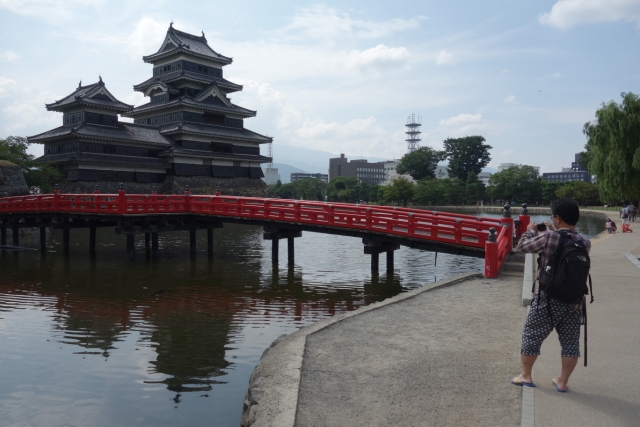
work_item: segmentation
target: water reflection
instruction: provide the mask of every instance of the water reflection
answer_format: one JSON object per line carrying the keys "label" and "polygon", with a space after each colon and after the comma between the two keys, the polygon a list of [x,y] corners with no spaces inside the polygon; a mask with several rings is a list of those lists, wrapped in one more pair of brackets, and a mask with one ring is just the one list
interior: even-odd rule
{"label": "water reflection", "polygon": [[[49,254],[42,259],[37,251],[14,253],[0,252],[0,346],[6,350],[0,353],[0,368],[0,412],[7,414],[9,424],[86,424],[85,417],[100,411],[100,417],[92,417],[90,425],[200,425],[215,418],[218,425],[238,425],[247,380],[263,349],[280,334],[289,333],[316,320],[389,298],[407,290],[461,272],[482,271],[483,260],[439,254],[436,267],[434,253],[402,248],[395,254],[396,268],[394,275],[371,276],[369,258],[364,255],[360,239],[309,233],[296,240],[296,266],[273,269],[270,263],[270,243],[262,241],[262,229],[228,224],[215,232],[215,257],[211,261],[203,249],[192,262],[189,256],[188,233],[168,233],[160,236],[160,252],[157,260],[144,256],[144,239],[137,241],[138,256],[135,262],[126,262],[125,239],[109,229],[98,229],[98,253],[94,260],[88,254],[88,231],[72,230],[71,257],[62,257],[60,233],[53,231],[48,243]],[[57,399],[70,401],[61,412],[60,403],[50,399],[53,389]],[[206,249],[206,234],[199,235],[198,248]],[[22,242],[37,249],[39,241],[26,239]],[[281,245],[281,259],[286,259],[286,245]],[[188,410],[180,415],[176,411],[185,406]],[[96,395],[88,401],[84,395]]]}

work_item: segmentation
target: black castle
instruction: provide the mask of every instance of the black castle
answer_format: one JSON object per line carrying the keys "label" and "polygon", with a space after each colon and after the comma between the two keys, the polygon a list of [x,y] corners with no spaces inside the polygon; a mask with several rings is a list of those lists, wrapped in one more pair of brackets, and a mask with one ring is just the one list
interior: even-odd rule
{"label": "black castle", "polygon": [[[223,79],[223,67],[232,63],[232,59],[215,52],[208,44],[204,34],[197,36],[176,30],[170,25],[163,43],[156,53],[143,57],[144,62],[153,64],[153,78],[132,87],[150,98],[150,102],[135,108],[116,99],[107,89],[101,77],[97,83],[78,86],[74,92],[46,107],[49,111],[63,112],[63,126],[29,138],[28,142],[44,144],[45,154],[37,160],[55,165],[66,177],[62,191],[91,192],[96,184],[103,193],[117,190],[118,183],[123,182],[128,192],[148,193],[154,188],[163,193],[181,192],[187,184],[193,193],[213,193],[218,185],[226,194],[249,195],[266,195],[269,191],[261,179],[263,175],[260,165],[272,159],[260,155],[260,144],[272,142],[272,138],[244,129],[244,119],[256,116],[256,112],[237,106],[230,101],[228,94],[242,90],[242,86]],[[133,123],[119,122],[118,114],[135,119]]]}

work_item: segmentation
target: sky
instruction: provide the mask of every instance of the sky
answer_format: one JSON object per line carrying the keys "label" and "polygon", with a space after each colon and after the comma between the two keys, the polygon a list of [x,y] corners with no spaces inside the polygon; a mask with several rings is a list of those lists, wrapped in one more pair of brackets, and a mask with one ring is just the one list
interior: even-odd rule
{"label": "sky", "polygon": [[[259,112],[255,118],[245,120],[246,128],[274,137],[274,158],[289,146],[381,158],[399,158],[407,152],[404,124],[412,113],[421,118],[422,144],[441,150],[443,139],[481,134],[492,147],[490,168],[509,162],[540,166],[543,173],[567,168],[586,142],[582,129],[604,102],[619,101],[621,92],[640,93],[640,0],[561,0],[405,1],[343,0],[318,3],[293,1],[235,1],[0,0],[0,136],[31,136],[62,125],[61,113],[47,112],[44,105],[72,93],[81,79],[84,85],[96,82],[101,75],[111,93],[125,103],[140,105],[149,101],[131,88],[152,76],[152,65],[144,63],[141,57],[158,51],[170,22],[179,30],[199,34],[203,30],[212,49],[234,59],[224,70],[227,79],[245,86],[243,92],[230,94],[233,103]],[[33,145],[30,152],[41,156],[43,146]]]}

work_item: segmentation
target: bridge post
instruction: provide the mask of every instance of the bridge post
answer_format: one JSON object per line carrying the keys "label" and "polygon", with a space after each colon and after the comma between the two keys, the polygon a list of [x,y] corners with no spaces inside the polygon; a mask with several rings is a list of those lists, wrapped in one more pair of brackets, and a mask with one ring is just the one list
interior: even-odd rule
{"label": "bridge post", "polygon": [[213,228],[207,228],[207,248],[208,254],[209,256],[213,256],[214,252],[214,241]]}
{"label": "bridge post", "polygon": [[12,226],[12,235],[13,245],[15,246],[19,246],[19,220],[16,219],[13,223]]}
{"label": "bridge post", "polygon": [[371,269],[372,273],[377,274],[378,274],[379,270],[379,252],[372,252],[371,255]]}
{"label": "bridge post", "polygon": [[265,225],[263,236],[264,240],[272,240],[272,261],[273,265],[278,265],[279,241],[281,239],[287,239],[288,245],[288,262],[291,267],[294,265],[294,239],[302,236],[302,232],[298,230],[292,229],[272,228]]}
{"label": "bridge post", "polygon": [[512,216],[510,211],[511,207],[508,203],[504,205],[503,215],[500,222],[504,225],[505,224],[509,224],[510,230],[507,234],[509,251],[511,251],[513,247],[513,228],[514,224]]}
{"label": "bridge post", "polygon": [[145,249],[147,254],[149,254],[151,250],[151,237],[150,232],[146,232],[144,233],[145,237]]}
{"label": "bridge post", "polygon": [[1,224],[0,225],[0,245],[6,245],[7,243],[6,221],[7,220],[2,220]]}
{"label": "bridge post", "polygon": [[133,260],[135,257],[135,234],[133,233],[128,233],[126,234],[127,244],[127,252],[128,260]]}
{"label": "bridge post", "polygon": [[89,247],[90,255],[95,255],[96,253],[96,228],[95,224],[91,224],[89,231],[90,232],[89,241]]}
{"label": "bridge post", "polygon": [[70,230],[68,222],[68,219],[65,218],[63,221],[63,226],[62,230],[63,234],[63,254],[68,257],[70,250]]}
{"label": "bridge post", "polygon": [[288,237],[288,263],[289,267],[293,267],[294,265],[294,238],[292,237]]}
{"label": "bridge post", "polygon": [[46,245],[47,241],[46,236],[46,227],[42,226],[39,227],[40,243],[40,247],[41,255],[46,255]]}
{"label": "bridge post", "polygon": [[489,235],[485,243],[485,261],[484,276],[487,278],[496,278],[498,275],[498,248],[496,230],[493,226],[489,230]]}
{"label": "bridge post", "polygon": [[158,233],[157,231],[153,231],[151,234],[152,242],[152,254],[155,255],[157,254],[159,248]]}
{"label": "bridge post", "polygon": [[387,273],[392,273],[394,269],[394,251],[399,249],[400,245],[395,243],[381,241],[372,239],[366,236],[363,240],[365,254],[371,255],[371,269],[372,273],[377,274],[379,271],[379,254],[385,252],[387,257],[386,261],[387,261],[386,269]]}
{"label": "bridge post", "polygon": [[192,226],[189,231],[190,249],[190,253],[193,258],[196,254],[197,252],[196,241],[196,231],[195,227]]}
{"label": "bridge post", "polygon": [[279,245],[279,239],[276,238],[272,240],[272,265],[276,266],[278,265]]}

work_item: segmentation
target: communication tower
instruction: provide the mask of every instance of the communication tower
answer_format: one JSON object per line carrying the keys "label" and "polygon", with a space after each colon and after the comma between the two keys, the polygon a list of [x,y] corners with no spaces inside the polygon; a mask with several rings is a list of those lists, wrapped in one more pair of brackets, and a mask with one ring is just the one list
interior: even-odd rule
{"label": "communication tower", "polygon": [[267,145],[268,153],[268,157],[271,159],[268,166],[269,168],[273,168],[273,142],[269,142]]}
{"label": "communication tower", "polygon": [[407,130],[405,133],[407,136],[406,142],[408,143],[408,148],[409,152],[413,152],[419,148],[420,138],[421,130],[420,132],[421,121],[421,117],[417,116],[417,120],[415,114],[413,114],[408,117],[406,126]]}

